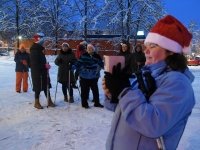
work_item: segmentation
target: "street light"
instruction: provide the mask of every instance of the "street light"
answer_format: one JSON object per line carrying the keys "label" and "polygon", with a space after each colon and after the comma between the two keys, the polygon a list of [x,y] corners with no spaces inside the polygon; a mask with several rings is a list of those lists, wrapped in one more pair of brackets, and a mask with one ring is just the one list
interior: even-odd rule
{"label": "street light", "polygon": [[144,35],[144,31],[139,31],[138,30],[137,35]]}
{"label": "street light", "polygon": [[18,39],[21,40],[22,38],[22,36],[18,36]]}

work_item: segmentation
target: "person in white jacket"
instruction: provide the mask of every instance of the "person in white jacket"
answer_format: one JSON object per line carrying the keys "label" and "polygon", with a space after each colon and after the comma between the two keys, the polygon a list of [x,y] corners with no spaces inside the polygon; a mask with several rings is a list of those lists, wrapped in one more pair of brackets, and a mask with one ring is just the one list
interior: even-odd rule
{"label": "person in white jacket", "polygon": [[127,67],[121,69],[120,63],[113,67],[113,70],[112,74],[107,72],[102,80],[102,85],[105,95],[105,100],[104,105],[109,110],[114,111],[114,115],[112,120],[110,132],[107,139],[106,146],[106,150],[156,150],[160,149],[173,150],[177,148],[189,117],[195,104],[194,92],[191,84],[194,80],[194,77],[187,67],[187,61],[184,54],[188,54],[191,50],[189,47],[192,35],[177,19],[170,15],[168,15],[157,22],[148,34],[145,40],[145,44],[146,48],[144,52],[146,59],[145,65],[140,72],[134,73],[137,78],[129,79],[130,75],[126,74]]}

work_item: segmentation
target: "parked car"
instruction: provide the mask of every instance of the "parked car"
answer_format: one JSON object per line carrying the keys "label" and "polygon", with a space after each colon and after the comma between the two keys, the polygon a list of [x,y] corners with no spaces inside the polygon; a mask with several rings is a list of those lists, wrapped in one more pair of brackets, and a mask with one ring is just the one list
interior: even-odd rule
{"label": "parked car", "polygon": [[0,53],[0,56],[8,56],[8,53],[4,52],[2,53]]}
{"label": "parked car", "polygon": [[190,60],[188,60],[188,65],[191,66],[196,66],[200,65],[200,56],[196,56],[194,59]]}

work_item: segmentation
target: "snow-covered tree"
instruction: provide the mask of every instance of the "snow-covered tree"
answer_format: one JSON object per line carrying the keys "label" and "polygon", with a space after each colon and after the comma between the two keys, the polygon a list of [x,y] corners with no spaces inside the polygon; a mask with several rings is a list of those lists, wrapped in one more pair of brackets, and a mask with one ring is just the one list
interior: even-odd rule
{"label": "snow-covered tree", "polygon": [[196,21],[194,20],[192,20],[189,22],[188,29],[192,34],[193,36],[192,43],[191,43],[192,45],[192,52],[196,54],[196,55],[200,55],[200,28]]}

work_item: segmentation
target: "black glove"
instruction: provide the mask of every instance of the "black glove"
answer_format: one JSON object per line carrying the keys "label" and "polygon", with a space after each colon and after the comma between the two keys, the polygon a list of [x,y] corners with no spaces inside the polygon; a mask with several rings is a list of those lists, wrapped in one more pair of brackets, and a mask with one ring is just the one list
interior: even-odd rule
{"label": "black glove", "polygon": [[156,88],[156,82],[154,78],[152,77],[150,72],[145,72],[144,74],[146,83],[147,83],[148,88],[148,92],[146,96],[147,100],[149,100],[150,96],[155,92]]}
{"label": "black glove", "polygon": [[117,98],[118,96],[124,88],[129,87],[131,87],[129,79],[130,78],[136,77],[130,74],[127,74],[127,70],[129,69],[130,65],[126,65],[121,71],[121,63],[118,63],[117,66],[113,66],[112,73],[112,74],[108,72],[105,72],[105,77],[104,75],[105,80],[105,84],[111,94],[113,98],[111,101],[111,103],[118,103],[119,100]]}
{"label": "black glove", "polygon": [[60,58],[57,60],[59,64],[62,64],[63,62],[62,58]]}

